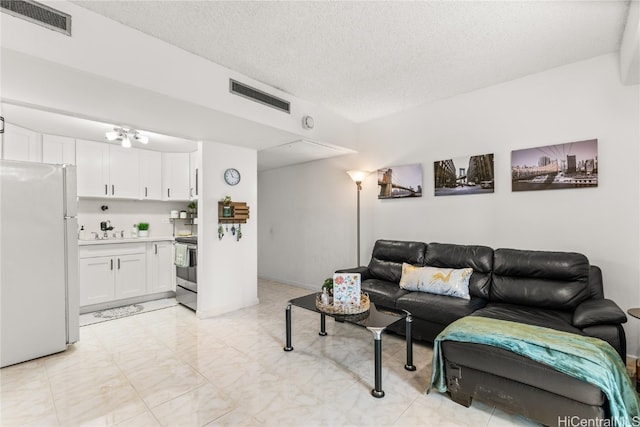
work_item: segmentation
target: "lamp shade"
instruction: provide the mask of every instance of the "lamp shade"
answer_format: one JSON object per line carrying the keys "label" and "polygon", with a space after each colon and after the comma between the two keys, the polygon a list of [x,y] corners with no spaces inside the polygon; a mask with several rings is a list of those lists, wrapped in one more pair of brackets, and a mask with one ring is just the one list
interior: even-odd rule
{"label": "lamp shade", "polygon": [[347,172],[354,182],[362,182],[366,176],[370,173],[369,171],[355,170],[349,170]]}
{"label": "lamp shade", "polygon": [[122,139],[122,147],[127,148],[131,148],[131,142],[127,134],[126,136],[126,133]]}
{"label": "lamp shade", "polygon": [[112,141],[117,140],[120,135],[120,133],[114,130],[115,131],[112,131],[106,132],[106,136],[107,140]]}

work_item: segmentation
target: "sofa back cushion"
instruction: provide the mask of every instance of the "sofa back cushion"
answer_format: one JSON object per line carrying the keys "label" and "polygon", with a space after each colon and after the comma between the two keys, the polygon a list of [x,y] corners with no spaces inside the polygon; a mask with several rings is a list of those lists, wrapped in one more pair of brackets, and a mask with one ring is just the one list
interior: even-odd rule
{"label": "sofa back cushion", "polygon": [[426,248],[426,244],[421,242],[381,240],[377,240],[373,248],[372,258],[369,264],[369,271],[374,278],[391,282],[399,283],[402,275],[402,264],[405,263],[422,266],[424,262]]}
{"label": "sofa back cushion", "polygon": [[483,298],[488,300],[490,296],[491,277],[493,266],[493,249],[489,247],[483,246],[448,244],[436,243],[428,243],[425,259],[425,265],[434,267],[459,269],[466,268],[473,268],[473,273],[469,282],[469,292],[471,296]]}
{"label": "sofa back cushion", "polygon": [[583,301],[589,298],[590,294],[588,283],[590,267],[588,259],[583,254],[563,252],[533,251],[508,249],[497,249],[494,253],[493,283],[491,289],[491,301],[560,310],[572,310]]}

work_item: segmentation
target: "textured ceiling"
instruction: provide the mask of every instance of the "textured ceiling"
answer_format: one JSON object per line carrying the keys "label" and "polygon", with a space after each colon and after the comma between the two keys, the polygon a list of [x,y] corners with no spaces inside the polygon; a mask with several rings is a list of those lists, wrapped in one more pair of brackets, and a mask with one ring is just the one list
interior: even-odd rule
{"label": "textured ceiling", "polygon": [[580,60],[619,50],[629,5],[629,1],[483,1],[363,2],[130,1],[92,1],[73,1],[79,5],[298,97],[322,105],[355,122],[362,122],[436,100],[467,92]]}

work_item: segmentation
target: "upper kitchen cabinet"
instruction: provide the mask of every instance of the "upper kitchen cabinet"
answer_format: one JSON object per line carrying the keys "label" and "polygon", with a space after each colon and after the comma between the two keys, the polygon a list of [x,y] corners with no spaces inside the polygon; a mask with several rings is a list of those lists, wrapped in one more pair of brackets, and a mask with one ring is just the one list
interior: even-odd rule
{"label": "upper kitchen cabinet", "polygon": [[185,201],[190,199],[190,172],[189,153],[162,153],[162,170],[163,192],[162,196],[163,200],[178,200]]}
{"label": "upper kitchen cabinet", "polygon": [[199,194],[198,182],[198,178],[200,167],[200,150],[191,152],[189,156],[190,160],[190,198],[193,200],[198,198]]}
{"label": "upper kitchen cabinet", "polygon": [[83,140],[76,140],[76,151],[78,190],[78,197],[109,197],[131,199],[138,199],[140,194],[139,177],[139,150],[132,148],[124,148],[116,145]]}
{"label": "upper kitchen cabinet", "polygon": [[142,199],[149,200],[162,200],[162,155],[160,152],[145,150],[140,150],[139,164],[140,178],[140,194]]}
{"label": "upper kitchen cabinet", "polygon": [[42,162],[41,134],[37,132],[8,123],[6,123],[4,133],[2,136],[2,159],[36,162]]}
{"label": "upper kitchen cabinet", "polygon": [[75,139],[67,137],[54,135],[42,134],[42,163],[59,164],[76,164]]}

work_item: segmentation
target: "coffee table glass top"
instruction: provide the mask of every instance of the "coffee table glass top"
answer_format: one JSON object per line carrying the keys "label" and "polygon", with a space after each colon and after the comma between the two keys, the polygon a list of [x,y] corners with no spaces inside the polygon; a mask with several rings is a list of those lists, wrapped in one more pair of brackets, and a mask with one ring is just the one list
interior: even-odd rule
{"label": "coffee table glass top", "polygon": [[384,311],[378,310],[374,303],[370,301],[370,309],[366,313],[345,315],[323,312],[316,307],[316,292],[312,294],[290,300],[289,302],[291,305],[299,307],[335,318],[337,320],[355,324],[366,327],[373,328],[385,328],[396,322],[405,318],[407,314],[401,311],[396,312]]}

